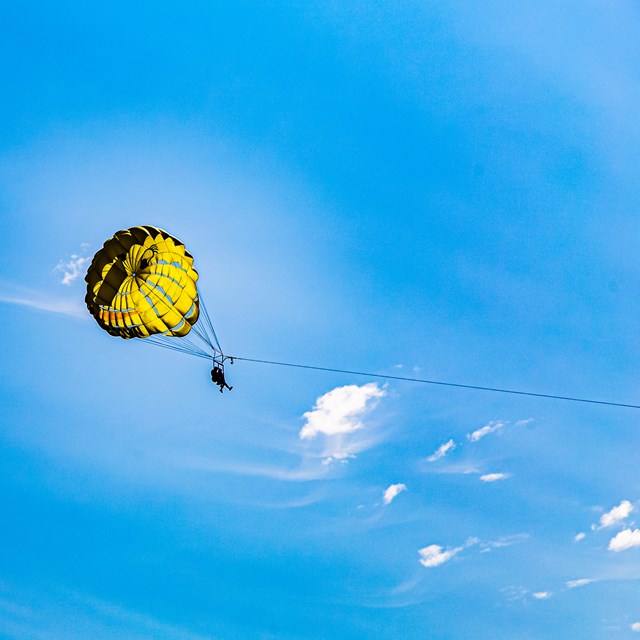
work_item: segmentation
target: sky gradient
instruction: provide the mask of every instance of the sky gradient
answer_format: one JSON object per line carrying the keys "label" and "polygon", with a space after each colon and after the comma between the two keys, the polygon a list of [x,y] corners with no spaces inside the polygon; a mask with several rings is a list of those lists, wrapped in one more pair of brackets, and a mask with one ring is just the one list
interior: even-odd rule
{"label": "sky gradient", "polygon": [[7,4],[0,19],[3,99],[0,103],[0,302],[4,331],[0,377],[0,492],[4,525],[0,540],[0,638],[14,640],[363,640],[624,639],[640,634],[639,411],[236,362],[227,372],[234,391],[220,395],[210,381],[208,362],[106,335],[84,308],[84,273],[93,254],[116,230],[147,223],[180,237],[194,257],[201,290],[225,351],[231,355],[640,404],[640,266],[637,249],[640,232],[640,10],[636,2],[291,2],[61,2]]}

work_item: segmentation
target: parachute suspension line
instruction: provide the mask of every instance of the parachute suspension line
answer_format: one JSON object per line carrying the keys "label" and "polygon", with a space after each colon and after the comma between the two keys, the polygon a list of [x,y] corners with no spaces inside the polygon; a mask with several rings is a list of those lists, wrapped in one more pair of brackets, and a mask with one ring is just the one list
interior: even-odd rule
{"label": "parachute suspension line", "polygon": [[575,397],[540,393],[518,390],[498,388],[417,378],[338,369],[333,368],[274,361],[234,356],[228,356],[231,361],[236,360],[249,362],[320,371],[387,379],[466,389],[517,395],[557,400],[602,405],[623,408],[640,409],[640,405],[602,400]]}
{"label": "parachute suspension line", "polygon": [[159,334],[146,339],[151,340],[153,344],[165,345],[175,350],[180,350],[186,353],[192,353],[195,355],[208,355],[206,350],[199,345],[196,344],[187,337],[176,338],[176,337]]}
{"label": "parachute suspension line", "polygon": [[[196,341],[192,340],[192,335],[177,338],[177,339],[188,347],[194,350],[200,351],[202,353],[208,354],[209,348],[209,344],[204,340],[205,345],[201,345]],[[169,338],[167,339],[175,340],[176,338]]]}
{"label": "parachute suspension line", "polygon": [[202,295],[202,291],[198,290],[200,302],[200,307],[203,313],[202,314],[203,323],[202,327],[204,332],[207,336],[210,346],[222,356],[223,352],[212,322]]}
{"label": "parachute suspension line", "polygon": [[198,326],[199,322],[192,326],[191,333],[199,338],[206,346],[208,351],[213,351],[214,354],[218,352],[218,350],[212,341],[209,335],[204,331],[202,327]]}
{"label": "parachute suspension line", "polygon": [[162,342],[158,342],[148,339],[138,341],[140,342],[170,350],[186,354],[204,358],[209,359],[210,356],[199,353],[194,352],[190,350],[175,347],[168,344]]}
{"label": "parachute suspension line", "polygon": [[153,335],[138,341],[144,343],[145,343],[164,348],[170,350],[208,359],[212,358],[209,354],[197,345],[190,341],[184,338],[178,338],[161,335]]}
{"label": "parachute suspension line", "polygon": [[[208,349],[204,348],[200,345],[190,339],[190,337],[184,337],[178,339],[186,345],[186,346],[192,350],[192,352],[197,352],[204,355],[208,356]],[[169,339],[174,339],[173,337]]]}
{"label": "parachute suspension line", "polygon": [[192,326],[189,335],[180,337],[161,334],[157,334],[141,339],[141,342],[158,346],[163,348],[213,361],[221,366],[227,358],[223,353],[209,314],[204,303],[201,293],[198,291],[200,304],[200,319]]}

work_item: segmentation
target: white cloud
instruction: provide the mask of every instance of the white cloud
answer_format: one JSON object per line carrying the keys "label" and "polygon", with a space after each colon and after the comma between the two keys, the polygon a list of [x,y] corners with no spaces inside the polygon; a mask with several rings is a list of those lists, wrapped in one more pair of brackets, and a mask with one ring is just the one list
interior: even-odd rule
{"label": "white cloud", "polygon": [[498,431],[502,429],[506,426],[506,423],[502,421],[491,421],[486,425],[476,430],[469,434],[467,434],[467,438],[472,442],[477,442],[482,438],[490,434]]}
{"label": "white cloud", "polygon": [[418,553],[420,557],[420,562],[424,567],[431,568],[444,564],[451,559],[458,553],[463,550],[463,547],[452,548],[445,550],[440,545],[432,544],[418,550]]}
{"label": "white cloud", "polygon": [[385,491],[383,497],[383,501],[385,505],[390,504],[396,496],[407,489],[406,484],[401,483],[390,485]]}
{"label": "white cloud", "polygon": [[539,592],[535,592],[532,594],[534,598],[540,600],[547,599],[551,597],[551,592],[543,591]]}
{"label": "white cloud", "polygon": [[336,388],[318,398],[312,411],[305,412],[303,416],[306,421],[299,434],[300,438],[313,438],[320,433],[329,436],[333,436],[350,433],[363,427],[361,419],[369,411],[375,407],[380,398],[386,396],[386,391],[373,382],[361,386],[351,385]]}
{"label": "white cloud", "polygon": [[426,460],[430,462],[433,462],[444,457],[447,453],[455,448],[456,444],[453,439],[451,439],[443,444],[431,455]]}
{"label": "white cloud", "polygon": [[567,588],[571,589],[579,587],[585,586],[594,582],[594,579],[583,578],[584,579],[578,579],[566,582]]}
{"label": "white cloud", "polygon": [[613,526],[621,522],[627,518],[634,509],[633,505],[627,500],[623,500],[618,506],[614,507],[608,512],[602,515],[600,519],[600,528],[604,528]]}
{"label": "white cloud", "polygon": [[632,631],[636,632],[640,632],[640,622],[633,622],[630,627]]}
{"label": "white cloud", "polygon": [[509,477],[509,474],[505,473],[491,473],[480,476],[480,480],[484,482],[493,482],[505,479]]}
{"label": "white cloud", "polygon": [[586,537],[586,533],[582,532],[580,532],[574,536],[574,541],[577,542],[581,541],[582,540]]}
{"label": "white cloud", "polygon": [[640,546],[640,529],[633,529],[635,530],[627,529],[619,532],[615,537],[610,540],[608,548],[611,551],[618,552],[635,547]]}
{"label": "white cloud", "polygon": [[68,260],[61,260],[53,270],[62,274],[61,284],[68,286],[80,277],[84,275],[87,266],[91,259],[86,253],[89,247],[87,243],[82,243],[80,253],[76,254],[72,254]]}
{"label": "white cloud", "polygon": [[461,551],[467,548],[480,544],[480,539],[476,537],[469,537],[464,544],[458,547],[445,549],[439,545],[433,544],[417,550],[420,557],[420,563],[424,566],[429,568],[438,566],[448,561]]}

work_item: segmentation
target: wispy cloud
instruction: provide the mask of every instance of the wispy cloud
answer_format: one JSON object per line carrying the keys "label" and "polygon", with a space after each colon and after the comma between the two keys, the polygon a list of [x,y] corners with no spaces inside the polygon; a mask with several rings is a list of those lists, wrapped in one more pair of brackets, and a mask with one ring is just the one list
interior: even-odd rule
{"label": "wispy cloud", "polygon": [[572,589],[585,586],[592,583],[596,581],[595,579],[585,578],[573,580],[566,582],[566,588]]}
{"label": "wispy cloud", "polygon": [[23,593],[19,595],[10,592],[6,597],[0,597],[0,626],[7,638],[36,638],[40,640],[60,640],[73,637],[100,638],[107,640],[119,640],[124,637],[132,640],[152,637],[159,640],[212,640],[212,638],[186,628],[167,623],[148,614],[124,608],[118,605],[74,592],[67,592],[53,589],[46,593]]}
{"label": "wispy cloud", "polygon": [[551,592],[545,591],[539,591],[541,592],[536,592],[532,593],[533,598],[536,599],[541,600],[548,599],[552,596]]}
{"label": "wispy cloud", "polygon": [[608,512],[603,514],[600,518],[600,524],[599,528],[605,528],[617,525],[627,519],[634,509],[634,507],[631,502],[627,500],[623,500],[618,506],[614,507]]}
{"label": "wispy cloud", "polygon": [[427,461],[434,462],[444,457],[448,452],[453,450],[456,446],[456,444],[452,438],[439,447],[434,453],[427,458]]}
{"label": "wispy cloud", "polygon": [[635,622],[631,624],[630,627],[633,632],[640,632],[640,622]]}
{"label": "wispy cloud", "polygon": [[581,541],[582,540],[586,537],[586,533],[582,532],[580,532],[574,536],[574,541],[577,542]]}
{"label": "wispy cloud", "polygon": [[480,480],[486,483],[490,483],[506,479],[509,477],[509,473],[491,473],[489,474],[485,474],[480,476]]}
{"label": "wispy cloud", "polygon": [[394,499],[399,494],[407,489],[406,485],[402,483],[397,483],[389,486],[384,492],[383,497],[383,501],[385,505],[390,504]]}
{"label": "wispy cloud", "polygon": [[64,315],[84,319],[88,318],[87,312],[80,300],[62,298],[38,291],[20,287],[0,283],[0,302],[13,305],[28,307],[39,311]]}
{"label": "wispy cloud", "polygon": [[282,431],[281,436],[252,444],[251,453],[243,456],[227,456],[209,455],[205,452],[192,452],[180,454],[172,451],[166,453],[166,458],[172,465],[203,472],[265,478],[292,483],[313,481],[331,476],[337,468],[344,466],[359,453],[379,443],[384,436],[366,418],[381,397],[386,396],[386,391],[373,384],[361,386],[338,387],[316,399],[314,409],[305,413],[306,423],[293,440],[289,430]]}
{"label": "wispy cloud", "polygon": [[529,534],[525,533],[516,534],[501,536],[494,540],[480,543],[481,552],[488,552],[495,549],[506,547],[521,543],[529,539]]}
{"label": "wispy cloud", "polygon": [[335,452],[322,458],[322,465],[330,465],[336,463],[347,464],[349,460],[355,458],[355,455],[346,451],[335,451]]}
{"label": "wispy cloud", "polygon": [[62,275],[61,284],[69,286],[81,276],[83,276],[87,266],[91,259],[87,253],[90,246],[86,243],[82,243],[81,248],[79,253],[71,254],[70,258],[60,260],[53,271]]}
{"label": "wispy cloud", "polygon": [[620,532],[610,540],[608,547],[610,551],[618,552],[640,546],[640,529],[637,528],[633,530],[629,528]]}
{"label": "wispy cloud", "polygon": [[492,421],[480,428],[474,431],[467,435],[468,440],[471,442],[476,442],[490,434],[497,432],[501,430],[505,427],[507,423],[499,420],[497,421]]}
{"label": "wispy cloud", "polygon": [[209,473],[224,474],[271,479],[286,482],[307,482],[325,478],[329,472],[326,466],[320,465],[317,460],[305,457],[295,465],[283,463],[280,467],[274,464],[220,460],[210,460],[203,456],[191,455],[177,456],[173,455],[167,458],[166,462],[179,468]]}
{"label": "wispy cloud", "polygon": [[[488,435],[498,433],[511,424],[509,421],[499,420],[494,420],[466,435],[468,440],[473,443],[477,442]],[[516,421],[512,426],[519,427],[523,427],[534,421],[530,418],[528,419],[521,419]]]}
{"label": "wispy cloud", "polygon": [[529,593],[528,589],[521,586],[515,586],[511,585],[501,589],[501,592],[505,594],[507,600],[512,601],[524,601],[527,597]]}

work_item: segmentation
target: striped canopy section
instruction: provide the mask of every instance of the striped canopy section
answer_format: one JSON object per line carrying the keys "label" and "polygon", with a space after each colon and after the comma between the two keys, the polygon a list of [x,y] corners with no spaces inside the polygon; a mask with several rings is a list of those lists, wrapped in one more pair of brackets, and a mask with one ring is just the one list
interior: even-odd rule
{"label": "striped canopy section", "polygon": [[193,258],[180,241],[163,230],[152,226],[138,226],[116,232],[95,255],[86,275],[87,291],[85,301],[89,310],[101,327],[112,335],[127,339],[155,336],[182,337],[187,335],[199,318],[200,304],[197,287],[198,273],[193,267]]}

